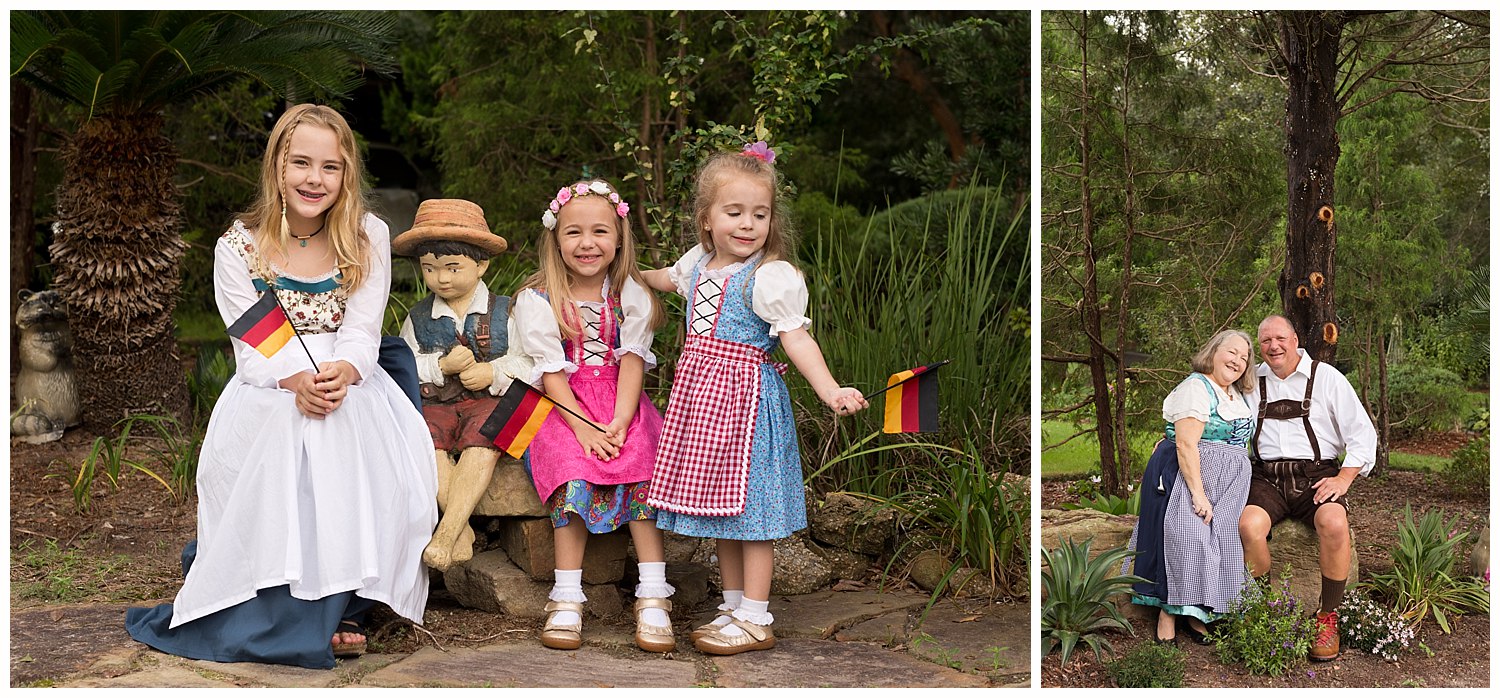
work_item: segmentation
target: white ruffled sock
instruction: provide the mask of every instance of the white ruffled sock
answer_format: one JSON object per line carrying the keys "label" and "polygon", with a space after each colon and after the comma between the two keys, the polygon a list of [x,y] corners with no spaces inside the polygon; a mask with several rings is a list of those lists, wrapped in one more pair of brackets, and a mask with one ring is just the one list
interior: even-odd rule
{"label": "white ruffled sock", "polygon": [[[553,601],[569,601],[582,603],[588,601],[582,590],[581,581],[582,569],[575,570],[555,570],[555,583],[549,595],[549,599]],[[560,625],[568,625],[581,622],[581,617],[578,613],[570,611],[559,611],[552,617],[553,623]]]}
{"label": "white ruffled sock", "polygon": [[[717,607],[718,610],[732,612],[739,608],[744,596],[743,590],[731,590],[727,589],[722,592],[723,596],[724,602]],[[725,626],[730,622],[731,616],[727,614],[716,616],[709,624],[720,629]]]}
{"label": "white ruffled sock", "polygon": [[[670,598],[676,590],[666,581],[665,570],[666,562],[638,562],[639,581],[634,593],[637,599],[650,598]],[[642,610],[642,619],[646,624],[654,626],[670,626],[671,622],[667,612],[659,608],[648,608]]]}
{"label": "white ruffled sock", "polygon": [[[768,612],[769,600],[761,601],[743,597],[739,606],[732,614],[734,618],[759,625],[771,625],[774,621],[772,614]],[[738,627],[732,625],[726,625],[719,631],[727,636],[734,637],[745,633]]]}

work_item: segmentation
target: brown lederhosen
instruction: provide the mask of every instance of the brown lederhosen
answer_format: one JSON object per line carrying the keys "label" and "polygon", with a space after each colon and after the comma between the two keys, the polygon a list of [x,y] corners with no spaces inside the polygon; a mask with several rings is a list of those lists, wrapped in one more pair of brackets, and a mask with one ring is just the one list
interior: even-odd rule
{"label": "brown lederhosen", "polygon": [[[1341,467],[1336,459],[1322,459],[1319,443],[1309,420],[1314,383],[1319,362],[1313,360],[1304,398],[1300,401],[1288,399],[1267,403],[1266,377],[1259,376],[1260,400],[1255,431],[1252,441],[1256,450],[1256,457],[1252,459],[1252,478],[1247,504],[1257,506],[1266,511],[1273,525],[1286,518],[1294,518],[1311,527],[1318,507],[1329,504],[1337,504],[1348,508],[1345,496],[1315,504],[1313,486],[1321,479],[1338,475]],[[1302,419],[1313,453],[1312,460],[1264,460],[1259,457],[1259,438],[1265,419]]]}

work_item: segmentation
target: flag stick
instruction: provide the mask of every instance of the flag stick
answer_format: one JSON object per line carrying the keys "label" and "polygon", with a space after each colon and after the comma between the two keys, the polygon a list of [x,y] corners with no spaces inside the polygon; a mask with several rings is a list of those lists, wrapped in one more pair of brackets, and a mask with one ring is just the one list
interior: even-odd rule
{"label": "flag stick", "polygon": [[933,365],[929,371],[925,371],[921,374],[916,374],[894,384],[889,385],[879,390],[864,396],[867,401],[893,388],[933,371],[942,366],[952,362],[949,360],[944,360]]}
{"label": "flag stick", "polygon": [[583,416],[560,404],[549,396],[543,391],[538,389],[508,372],[505,374],[515,382],[519,382],[527,389],[536,393],[553,404],[556,407],[582,421],[601,433],[607,433],[607,431],[599,426],[592,420]]}
{"label": "flag stick", "polygon": [[266,293],[270,294],[280,310],[281,310],[288,323],[292,328],[295,336],[309,359],[315,375],[320,371],[316,361],[311,354],[305,343],[292,318],[280,302],[279,297],[275,292],[275,287],[268,284]]}

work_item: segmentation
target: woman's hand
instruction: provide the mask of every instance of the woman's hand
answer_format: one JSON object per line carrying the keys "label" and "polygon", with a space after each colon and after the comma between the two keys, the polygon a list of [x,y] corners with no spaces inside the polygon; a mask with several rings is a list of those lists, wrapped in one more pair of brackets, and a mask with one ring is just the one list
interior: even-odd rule
{"label": "woman's hand", "polygon": [[314,387],[323,394],[324,399],[331,403],[330,412],[338,408],[347,394],[348,386],[360,380],[361,376],[357,369],[348,361],[341,360],[332,362],[326,362],[319,364],[320,371],[314,378],[316,382]]}
{"label": "woman's hand", "polygon": [[606,461],[611,460],[619,454],[619,445],[613,442],[609,433],[599,431],[588,425],[573,427],[575,437],[583,448],[585,454],[589,454]]}
{"label": "woman's hand", "polygon": [[282,379],[278,383],[279,387],[294,393],[294,401],[297,408],[303,415],[315,419],[322,419],[336,407],[336,403],[326,399],[322,392],[317,389],[315,375],[309,371],[303,371]]}
{"label": "woman's hand", "polygon": [[836,386],[821,398],[828,407],[839,415],[849,415],[869,406],[860,390],[850,387],[840,387]]}
{"label": "woman's hand", "polygon": [[1202,518],[1205,524],[1209,524],[1213,517],[1213,513],[1212,506],[1206,496],[1200,493],[1196,493],[1192,495],[1191,501],[1194,514]]}

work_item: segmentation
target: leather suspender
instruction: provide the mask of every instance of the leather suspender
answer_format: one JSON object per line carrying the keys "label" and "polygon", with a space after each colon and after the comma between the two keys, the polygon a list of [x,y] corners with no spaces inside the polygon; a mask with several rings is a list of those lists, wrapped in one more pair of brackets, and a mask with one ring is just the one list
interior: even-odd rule
{"label": "leather suspender", "polygon": [[[1277,407],[1277,413],[1295,412],[1288,414],[1279,414],[1269,418],[1276,419],[1288,419],[1300,417],[1302,421],[1313,452],[1314,461],[1322,461],[1320,447],[1310,421],[1310,411],[1317,368],[1320,362],[1314,359],[1311,365],[1310,375],[1306,385],[1305,395],[1300,404],[1293,400],[1279,400],[1271,404]],[[1260,400],[1253,442],[1258,456],[1264,460],[1260,455],[1259,439],[1268,410],[1266,380],[1266,376],[1259,376]]]}

